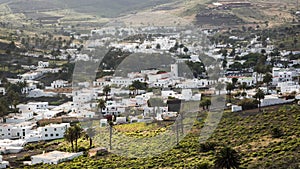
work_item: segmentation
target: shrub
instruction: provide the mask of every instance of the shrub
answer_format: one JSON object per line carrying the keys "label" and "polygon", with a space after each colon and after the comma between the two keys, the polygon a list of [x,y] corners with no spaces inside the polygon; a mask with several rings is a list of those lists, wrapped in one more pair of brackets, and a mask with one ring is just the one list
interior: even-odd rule
{"label": "shrub", "polygon": [[216,146],[216,143],[211,142],[207,142],[205,143],[201,143],[200,146],[200,150],[201,152],[205,152],[214,151]]}
{"label": "shrub", "polygon": [[279,138],[283,136],[283,133],[281,129],[277,127],[276,127],[272,129],[271,132],[272,138]]}
{"label": "shrub", "polygon": [[257,108],[258,105],[257,104],[255,101],[256,100],[250,99],[245,99],[241,100],[238,104],[238,105],[243,107],[241,108],[244,110],[254,109]]}

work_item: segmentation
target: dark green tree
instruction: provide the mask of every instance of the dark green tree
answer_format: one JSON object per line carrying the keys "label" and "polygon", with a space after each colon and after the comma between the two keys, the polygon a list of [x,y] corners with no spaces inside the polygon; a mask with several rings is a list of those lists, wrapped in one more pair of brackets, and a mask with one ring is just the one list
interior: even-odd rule
{"label": "dark green tree", "polygon": [[111,87],[108,85],[106,85],[105,87],[104,85],[103,92],[105,95],[105,101],[107,101],[108,97],[108,95],[111,91]]}
{"label": "dark green tree", "polygon": [[218,153],[216,157],[215,164],[216,168],[221,169],[225,168],[226,169],[238,169],[240,165],[240,157],[238,153],[238,152],[233,149],[229,147],[223,147]]}
{"label": "dark green tree", "polygon": [[259,104],[259,112],[261,109],[261,100],[265,98],[265,93],[260,89],[258,89],[256,93],[253,97],[257,99]]}
{"label": "dark green tree", "polygon": [[99,110],[100,114],[102,114],[103,107],[104,109],[106,107],[105,100],[101,99],[100,99],[98,100],[97,101],[97,107]]}
{"label": "dark green tree", "polygon": [[234,85],[231,83],[227,83],[226,87],[227,93],[228,91],[229,103],[231,103],[231,91],[234,90]]}
{"label": "dark green tree", "polygon": [[270,73],[268,73],[263,77],[263,81],[266,85],[267,87],[267,94],[269,92],[269,88],[270,82],[272,82],[273,77],[272,76]]}

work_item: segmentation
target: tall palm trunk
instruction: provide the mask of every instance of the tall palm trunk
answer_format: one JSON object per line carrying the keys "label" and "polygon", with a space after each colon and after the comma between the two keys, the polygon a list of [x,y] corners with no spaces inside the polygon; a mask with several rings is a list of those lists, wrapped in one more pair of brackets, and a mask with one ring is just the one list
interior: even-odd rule
{"label": "tall palm trunk", "polygon": [[89,140],[89,147],[91,150],[92,144],[92,139],[90,135]]}
{"label": "tall palm trunk", "polygon": [[75,139],[75,152],[78,152],[78,139]]}
{"label": "tall palm trunk", "polygon": [[72,152],[74,152],[74,144],[72,140],[71,143]]}

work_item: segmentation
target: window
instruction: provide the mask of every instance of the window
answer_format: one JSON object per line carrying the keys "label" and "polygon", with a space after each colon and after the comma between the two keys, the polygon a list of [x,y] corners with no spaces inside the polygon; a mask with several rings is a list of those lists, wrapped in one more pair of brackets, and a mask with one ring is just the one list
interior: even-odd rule
{"label": "window", "polygon": [[60,134],[56,134],[56,137],[60,136],[58,135]]}
{"label": "window", "polygon": [[44,130],[47,131],[47,129]]}
{"label": "window", "polygon": [[58,129],[54,128],[54,132],[55,131]]}
{"label": "window", "polygon": [[53,137],[53,134],[50,134],[51,137]]}
{"label": "window", "polygon": [[45,137],[48,137],[48,134],[45,134]]}

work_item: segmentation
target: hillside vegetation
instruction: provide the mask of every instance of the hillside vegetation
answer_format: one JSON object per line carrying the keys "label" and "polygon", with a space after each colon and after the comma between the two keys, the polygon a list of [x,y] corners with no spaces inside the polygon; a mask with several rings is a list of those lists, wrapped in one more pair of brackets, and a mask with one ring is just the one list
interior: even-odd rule
{"label": "hillside vegetation", "polygon": [[[228,146],[234,148],[241,155],[241,168],[262,168],[266,169],[271,168],[297,168],[300,164],[300,129],[300,107],[295,104],[290,106],[282,106],[278,109],[266,109],[260,113],[235,113],[225,112],[223,117],[218,127],[210,139],[204,144],[199,144],[199,133],[203,125],[206,114],[202,113],[190,133],[181,141],[179,145],[155,157],[143,158],[130,158],[118,156],[113,154],[109,154],[95,157],[80,157],[71,162],[65,162],[58,165],[37,165],[29,168],[94,168],[159,168],[213,168],[216,155],[223,146]],[[130,124],[124,127],[118,126],[117,132],[121,132],[131,136]],[[213,145],[208,149],[204,149],[205,144]],[[118,140],[118,142],[125,142],[128,140]],[[150,129],[149,133],[153,133],[153,129]],[[150,136],[146,134],[148,138]],[[141,137],[142,135],[137,136]]]}

